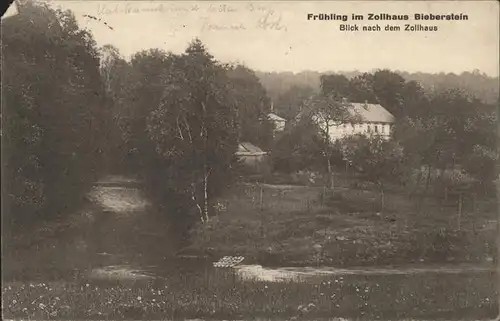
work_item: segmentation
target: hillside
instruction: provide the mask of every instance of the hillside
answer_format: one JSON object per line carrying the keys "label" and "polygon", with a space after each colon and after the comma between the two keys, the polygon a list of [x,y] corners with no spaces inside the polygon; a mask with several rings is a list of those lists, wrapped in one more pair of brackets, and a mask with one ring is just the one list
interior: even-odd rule
{"label": "hillside", "polygon": [[[459,75],[450,73],[441,73],[437,74],[425,73],[410,73],[402,71],[395,71],[408,81],[414,80],[419,82],[426,90],[453,88],[459,88],[464,89],[472,93],[482,100],[488,103],[493,103],[497,102],[499,95],[499,77],[490,77],[477,71],[471,72],[464,72]],[[315,71],[304,71],[299,73],[283,72],[266,72],[256,71],[256,74],[267,91],[271,99],[275,100],[282,94],[293,86],[306,87],[310,87],[316,90],[320,89],[320,76],[323,74],[330,74],[335,73],[342,74],[349,78],[362,74],[358,71],[351,71],[329,72],[322,73]]]}

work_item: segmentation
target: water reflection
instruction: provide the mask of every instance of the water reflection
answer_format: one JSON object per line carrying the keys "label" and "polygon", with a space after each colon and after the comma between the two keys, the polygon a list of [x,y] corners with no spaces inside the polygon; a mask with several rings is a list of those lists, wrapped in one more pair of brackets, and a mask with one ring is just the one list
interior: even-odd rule
{"label": "water reflection", "polygon": [[239,265],[229,268],[218,268],[210,266],[210,263],[205,260],[201,260],[196,262],[179,260],[164,266],[136,267],[125,265],[119,265],[96,268],[91,271],[90,277],[96,279],[135,280],[208,274],[207,275],[224,275],[227,277],[233,277],[243,281],[288,282],[293,281],[300,282],[317,279],[327,279],[333,276],[359,275],[360,276],[381,276],[427,274],[471,274],[490,273],[495,272],[495,266],[476,266],[468,265],[413,267],[359,268],[346,269],[326,267],[322,268],[304,267],[299,268],[295,267],[267,268],[260,265]]}
{"label": "water reflection", "polygon": [[89,197],[91,200],[108,210],[117,213],[122,213],[145,210],[150,203],[146,199],[140,189],[127,187],[107,186],[97,186],[90,192]]}
{"label": "water reflection", "polygon": [[259,265],[245,265],[235,267],[238,276],[243,280],[266,281],[270,282],[291,281],[303,281],[313,278],[344,275],[401,275],[424,274],[459,274],[482,273],[488,273],[494,271],[496,267],[463,265],[424,267],[398,267],[376,268],[351,268],[347,269],[327,267],[321,268],[304,267],[298,268],[293,267],[271,268],[266,268]]}
{"label": "water reflection", "polygon": [[131,266],[107,266],[93,269],[89,274],[89,279],[102,280],[111,280],[115,281],[126,280],[148,280],[153,279],[159,277],[150,274],[145,271],[139,269],[135,269]]}

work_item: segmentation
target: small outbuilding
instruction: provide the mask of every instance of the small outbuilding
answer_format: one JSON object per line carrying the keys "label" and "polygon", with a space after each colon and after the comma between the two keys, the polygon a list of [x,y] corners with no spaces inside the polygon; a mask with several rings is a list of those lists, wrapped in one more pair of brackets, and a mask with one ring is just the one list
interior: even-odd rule
{"label": "small outbuilding", "polygon": [[248,142],[243,142],[238,145],[238,149],[235,154],[243,166],[248,169],[259,172],[266,170],[269,166],[268,157],[268,152],[264,151],[258,147]]}

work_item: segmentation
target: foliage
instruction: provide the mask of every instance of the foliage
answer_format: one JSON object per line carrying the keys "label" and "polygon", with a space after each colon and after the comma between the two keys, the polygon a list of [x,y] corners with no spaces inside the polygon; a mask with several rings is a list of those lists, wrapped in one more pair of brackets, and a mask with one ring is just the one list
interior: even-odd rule
{"label": "foliage", "polygon": [[403,90],[405,87],[405,80],[400,75],[389,70],[377,70],[373,75],[373,82],[372,86],[374,94],[377,98],[378,102],[392,114],[396,117],[401,116],[404,112]]}
{"label": "foliage", "polygon": [[130,130],[130,125],[133,118],[131,102],[132,100],[132,88],[134,73],[132,66],[121,56],[117,48],[111,45],[104,45],[100,50],[101,61],[100,66],[101,77],[105,90],[107,107],[111,110],[113,122],[110,125],[109,129],[111,142],[109,148],[110,151],[106,160],[106,168],[108,172],[122,173],[127,170],[129,151],[134,148],[130,146],[130,141],[133,136]]}
{"label": "foliage", "polygon": [[166,85],[168,73],[175,60],[175,56],[158,49],[151,49],[138,52],[133,55],[130,62],[131,70],[131,74],[127,86],[128,90],[124,94],[126,104],[120,107],[122,114],[123,131],[122,136],[124,140],[126,148],[126,159],[127,167],[133,171],[148,176],[151,172],[157,170],[156,147],[147,134],[148,122],[150,115],[160,104],[164,95],[163,91]]}
{"label": "foliage", "polygon": [[316,94],[313,89],[309,87],[304,87],[294,86],[279,96],[276,101],[275,105],[277,113],[289,121],[293,121],[295,117],[299,114],[302,109],[303,105],[308,99]]}
{"label": "foliage", "polygon": [[324,140],[318,134],[317,128],[310,118],[302,118],[297,124],[286,131],[274,144],[271,155],[273,166],[276,171],[281,172],[289,173],[311,168],[324,168],[321,159],[324,157],[322,152],[326,149]]}
{"label": "foliage", "polygon": [[199,40],[195,40],[186,50],[185,54],[174,57],[168,73],[164,74],[165,80],[162,97],[158,106],[149,116],[147,129],[149,137],[155,146],[155,150],[164,162],[163,170],[155,174],[165,179],[172,189],[183,195],[188,195],[199,210],[200,219],[205,222],[209,217],[209,207],[212,198],[223,185],[234,159],[237,142],[237,133],[235,107],[235,101],[229,89],[229,83],[225,68],[215,61]]}
{"label": "foliage", "polygon": [[397,142],[385,139],[377,136],[373,137],[368,137],[361,135],[358,135],[345,138],[340,142],[343,155],[352,166],[368,180],[379,185],[382,189],[384,182],[393,180],[399,177],[402,169],[401,162],[403,158],[403,148]]}
{"label": "foliage", "polygon": [[378,70],[372,74],[368,73],[362,74],[350,79],[342,75],[335,74],[331,75],[325,75],[321,77],[323,94],[328,95],[334,95],[341,98],[345,98],[352,102],[360,102],[379,103],[392,114],[397,117],[403,116],[412,105],[408,106],[410,99],[418,100],[422,92],[417,83],[413,82],[408,83],[398,74],[385,69],[383,70]]}
{"label": "foliage", "polygon": [[[483,102],[489,104],[493,104],[497,103],[499,95],[499,77],[492,77],[478,71],[464,72],[459,74],[449,73],[423,73],[421,72],[411,73],[403,71],[393,70],[393,72],[402,76],[407,83],[417,83],[428,93],[437,92],[453,88],[458,88],[472,93]],[[328,77],[333,74],[344,76],[350,80],[364,74],[358,71],[344,71],[330,72],[304,71],[299,73],[283,72],[255,72],[259,78],[271,97],[275,99],[289,90],[293,87],[306,88],[316,93],[321,91],[322,76]],[[358,101],[363,103],[364,100]]]}
{"label": "foliage", "polygon": [[272,143],[273,135],[273,124],[268,118],[271,102],[265,90],[253,71],[242,65],[232,65],[227,67],[227,74],[229,78],[231,91],[236,100],[236,109],[238,116],[237,118],[239,127],[239,142],[249,142],[265,150],[269,149]]}
{"label": "foliage", "polygon": [[413,118],[405,117],[396,124],[393,135],[395,140],[399,142],[404,149],[404,161],[406,165],[417,168],[422,165],[427,165],[434,164],[435,160],[439,157],[439,150],[434,143],[437,134],[438,124],[435,119],[424,120],[419,118]]}
{"label": "foliage", "polygon": [[339,98],[351,98],[351,93],[350,93],[352,86],[350,81],[345,75],[335,74],[330,75],[323,75],[320,77],[321,83],[321,90],[323,94],[330,94],[334,95]]}
{"label": "foliage", "polygon": [[7,221],[27,219],[34,222],[38,218],[56,215],[71,206],[82,196],[82,192],[96,176],[107,145],[107,129],[110,118],[109,110],[105,109],[103,88],[99,73],[99,59],[94,40],[88,32],[79,28],[71,12],[54,11],[45,5],[28,2],[22,8],[21,13],[2,23],[3,32],[2,51],[3,92],[2,96],[3,124],[4,182],[8,189],[5,194],[6,209],[1,212],[9,216]]}
{"label": "foliage", "polygon": [[330,188],[334,189],[334,173],[332,163],[332,158],[336,151],[334,139],[332,131],[332,127],[348,123],[359,121],[360,116],[352,111],[352,106],[345,100],[334,94],[330,95],[321,94],[312,97],[305,102],[304,111],[301,116],[302,117],[310,119],[315,126],[323,143],[323,148],[322,153],[326,159],[327,166],[327,170],[330,176]]}
{"label": "foliage", "polygon": [[485,182],[491,180],[494,175],[494,165],[497,157],[495,132],[496,114],[492,107],[484,104],[461,90],[449,90],[442,92],[436,93],[428,97],[428,108],[426,113],[422,113],[418,116],[402,118],[396,125],[394,136],[404,146],[406,162],[410,165],[417,167],[421,165],[440,169],[442,170],[460,165],[477,179]]}
{"label": "foliage", "polygon": [[405,153],[405,165],[416,168],[423,166],[437,168],[442,170],[460,165],[481,181],[488,181],[493,177],[494,165],[496,160],[495,131],[496,113],[491,106],[485,104],[466,91],[456,88],[426,92],[420,84],[414,81],[407,81],[398,74],[387,70],[378,70],[372,74],[365,73],[349,79],[342,75],[329,75],[321,77],[323,94],[328,94],[338,98],[342,97],[352,101],[361,101],[365,100],[372,103],[379,103],[397,117],[394,136],[403,146]]}
{"label": "foliage", "polygon": [[494,104],[498,102],[499,94],[499,78],[489,76],[477,70],[471,71],[466,71],[459,74],[449,73],[439,73],[433,74],[420,72],[416,73],[400,72],[401,75],[408,81],[415,81],[421,84],[426,91],[433,92],[439,92],[454,88],[457,88],[471,93],[484,103],[489,104]]}

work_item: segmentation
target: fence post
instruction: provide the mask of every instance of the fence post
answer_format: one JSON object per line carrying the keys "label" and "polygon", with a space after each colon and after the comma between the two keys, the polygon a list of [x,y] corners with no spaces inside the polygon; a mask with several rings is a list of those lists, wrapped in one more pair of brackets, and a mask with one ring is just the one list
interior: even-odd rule
{"label": "fence post", "polygon": [[230,267],[230,268],[232,272],[231,275],[232,273],[232,277],[233,289],[237,288],[236,287],[237,279],[236,273],[236,269],[234,267]]}
{"label": "fence post", "polygon": [[462,208],[462,204],[463,200],[462,197],[462,193],[459,194],[458,209],[458,230],[462,229],[461,228],[461,224]]}

